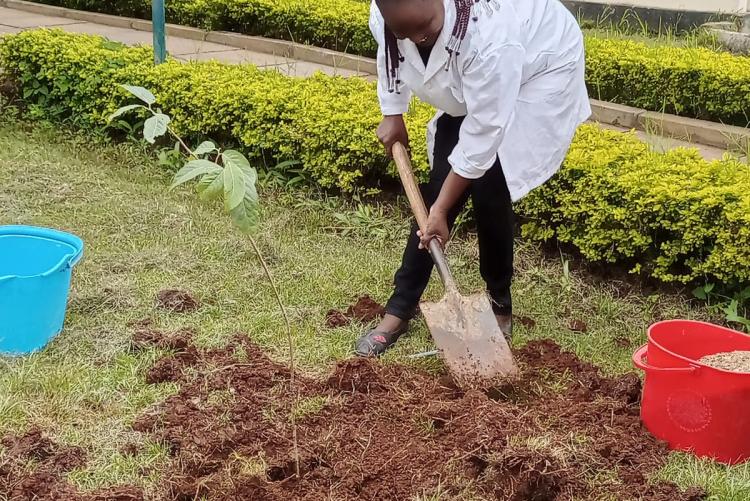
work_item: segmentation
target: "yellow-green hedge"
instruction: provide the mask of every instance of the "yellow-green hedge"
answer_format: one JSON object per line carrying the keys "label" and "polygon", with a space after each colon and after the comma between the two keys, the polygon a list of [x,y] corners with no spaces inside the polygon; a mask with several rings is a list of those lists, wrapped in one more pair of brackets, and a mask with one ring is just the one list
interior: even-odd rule
{"label": "yellow-green hedge", "polygon": [[702,48],[691,48],[664,46],[649,46],[640,42],[586,37],[587,69],[586,79],[591,97],[646,109],[746,126],[750,123],[750,58]]}
{"label": "yellow-green hedge", "polygon": [[[587,83],[592,97],[647,109],[745,126],[750,122],[747,112],[750,108],[750,58],[715,52],[706,49],[648,45],[633,41],[587,37]],[[224,30],[289,40],[367,56],[373,56],[377,47],[368,29],[369,2],[360,0],[172,0],[167,2],[167,15],[170,22],[195,26],[211,30]],[[42,3],[137,17],[150,17],[150,0],[117,0],[106,2],[95,0],[36,0]]]}
{"label": "yellow-green hedge", "polygon": [[[236,144],[257,160],[301,159],[305,171],[321,186],[348,190],[394,176],[373,133],[380,118],[374,85],[362,80],[318,75],[308,79],[297,79],[247,66],[230,66],[213,63],[184,64],[172,61],[154,68],[149,50],[120,47],[95,37],[40,30],[7,37],[0,46],[0,67],[17,83],[32,114],[59,120],[68,120],[88,129],[104,127],[107,115],[130,99],[117,85],[125,83],[147,86],[159,97],[159,103],[174,119],[175,128],[194,139],[209,137]],[[526,219],[524,235],[537,240],[555,239],[575,245],[585,257],[595,261],[621,262],[663,281],[685,282],[708,279],[735,285],[750,282],[750,168],[733,160],[706,162],[695,151],[681,150],[666,154],[655,153],[632,135],[602,130],[592,125],[582,126],[562,170],[555,178],[523,200],[517,208]],[[428,106],[415,104],[408,118],[416,167],[424,174],[426,167],[424,128],[432,112]]]}

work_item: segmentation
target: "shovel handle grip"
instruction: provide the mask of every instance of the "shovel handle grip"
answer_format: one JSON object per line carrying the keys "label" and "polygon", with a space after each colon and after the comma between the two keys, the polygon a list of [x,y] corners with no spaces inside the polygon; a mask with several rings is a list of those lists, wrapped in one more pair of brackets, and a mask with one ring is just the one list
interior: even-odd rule
{"label": "shovel handle grip", "polygon": [[[406,193],[412,211],[416,219],[418,226],[422,232],[426,231],[428,216],[428,212],[414,175],[411,162],[407,150],[400,142],[396,142],[392,148],[393,157],[397,167],[401,181]],[[429,251],[432,257],[444,286],[447,291],[452,293],[458,291],[456,285],[446,261],[440,242],[436,239],[432,239],[429,243]]]}

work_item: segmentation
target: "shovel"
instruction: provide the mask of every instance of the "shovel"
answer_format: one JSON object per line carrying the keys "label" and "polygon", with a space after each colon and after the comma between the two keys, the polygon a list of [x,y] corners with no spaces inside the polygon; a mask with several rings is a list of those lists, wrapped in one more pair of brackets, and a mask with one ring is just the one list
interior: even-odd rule
{"label": "shovel", "polygon": [[[479,384],[483,381],[495,378],[512,376],[518,373],[510,348],[498,324],[487,296],[484,292],[465,297],[460,294],[448,266],[439,241],[433,238],[429,244],[429,250],[445,289],[445,296],[437,303],[421,303],[420,308],[436,346],[441,352],[448,369],[460,384]],[[412,210],[422,233],[426,230],[428,213],[415,179],[407,150],[401,143],[395,143],[392,150],[395,162]]]}

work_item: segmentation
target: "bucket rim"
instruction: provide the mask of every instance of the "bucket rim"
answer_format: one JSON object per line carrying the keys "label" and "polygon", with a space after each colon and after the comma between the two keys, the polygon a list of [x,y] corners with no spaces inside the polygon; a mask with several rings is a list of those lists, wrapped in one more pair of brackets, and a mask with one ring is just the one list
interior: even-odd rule
{"label": "bucket rim", "polygon": [[82,257],[84,248],[84,244],[81,238],[73,234],[59,230],[50,228],[26,225],[0,225],[0,237],[5,236],[25,236],[43,238],[50,240],[54,240],[67,245],[71,247],[72,252],[65,254],[58,263],[45,272],[31,275],[20,275],[12,274],[0,276],[0,282],[12,279],[27,279],[32,278],[45,277],[57,272],[66,266],[72,267],[79,262]]}
{"label": "bucket rim", "polygon": [[703,368],[719,372],[719,373],[728,375],[750,377],[750,373],[745,373],[726,370],[711,366],[677,353],[666,348],[655,340],[652,335],[652,330],[665,325],[680,323],[681,324],[691,324],[694,326],[703,326],[718,330],[724,333],[730,333],[744,335],[744,333],[719,325],[708,322],[695,320],[676,320],[663,320],[650,325],[647,331],[648,345],[654,345],[663,351],[674,357],[684,361],[688,364],[693,365],[697,365]]}

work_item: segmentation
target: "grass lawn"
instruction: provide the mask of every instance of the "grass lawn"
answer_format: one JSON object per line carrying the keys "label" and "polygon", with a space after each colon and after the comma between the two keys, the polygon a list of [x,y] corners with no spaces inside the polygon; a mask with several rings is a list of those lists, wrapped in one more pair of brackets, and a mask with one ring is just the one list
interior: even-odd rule
{"label": "grass lawn", "polygon": [[[66,136],[49,129],[33,129],[12,121],[0,125],[0,224],[35,224],[70,230],[86,242],[85,258],[76,269],[66,330],[42,353],[19,359],[0,358],[0,435],[36,424],[62,443],[85,447],[89,463],[69,476],[83,490],[122,482],[150,486],[167,458],[166,450],[129,429],[129,422],[144,409],[177,390],[172,384],[146,385],[143,373],[160,354],[156,350],[134,353],[128,351],[133,322],[148,317],[161,329],[194,328],[200,345],[223,345],[235,332],[245,332],[279,359],[286,355],[283,324],[264,276],[247,242],[231,226],[218,207],[201,203],[188,189],[168,192],[169,174],[135,146],[90,146],[84,138]],[[366,211],[349,201],[304,191],[263,190],[263,220],[258,237],[293,319],[299,362],[306,372],[324,374],[334,361],[348,355],[361,326],[327,330],[324,317],[330,308],[344,308],[363,293],[383,302],[389,294],[392,274],[399,260],[407,225],[403,209],[375,206]],[[631,351],[644,340],[648,324],[660,318],[707,318],[706,311],[666,292],[644,296],[620,283],[595,281],[581,269],[567,272],[562,259],[547,258],[536,246],[518,242],[516,282],[514,288],[516,313],[533,319],[536,327],[517,326],[516,344],[547,336],[612,374],[629,371]],[[750,498],[749,467],[726,468],[675,453],[662,475],[683,485],[703,485],[717,501]],[[473,235],[463,235],[452,244],[448,257],[465,292],[479,289],[478,258]],[[190,290],[203,304],[195,313],[177,315],[155,308],[155,294],[166,287]],[[425,327],[421,325],[386,357],[394,361],[430,347]],[[141,445],[139,454],[130,457],[118,451],[131,441]],[[572,320],[584,321],[587,332],[573,333],[568,327]],[[433,285],[428,294],[436,298],[442,290]]]}

